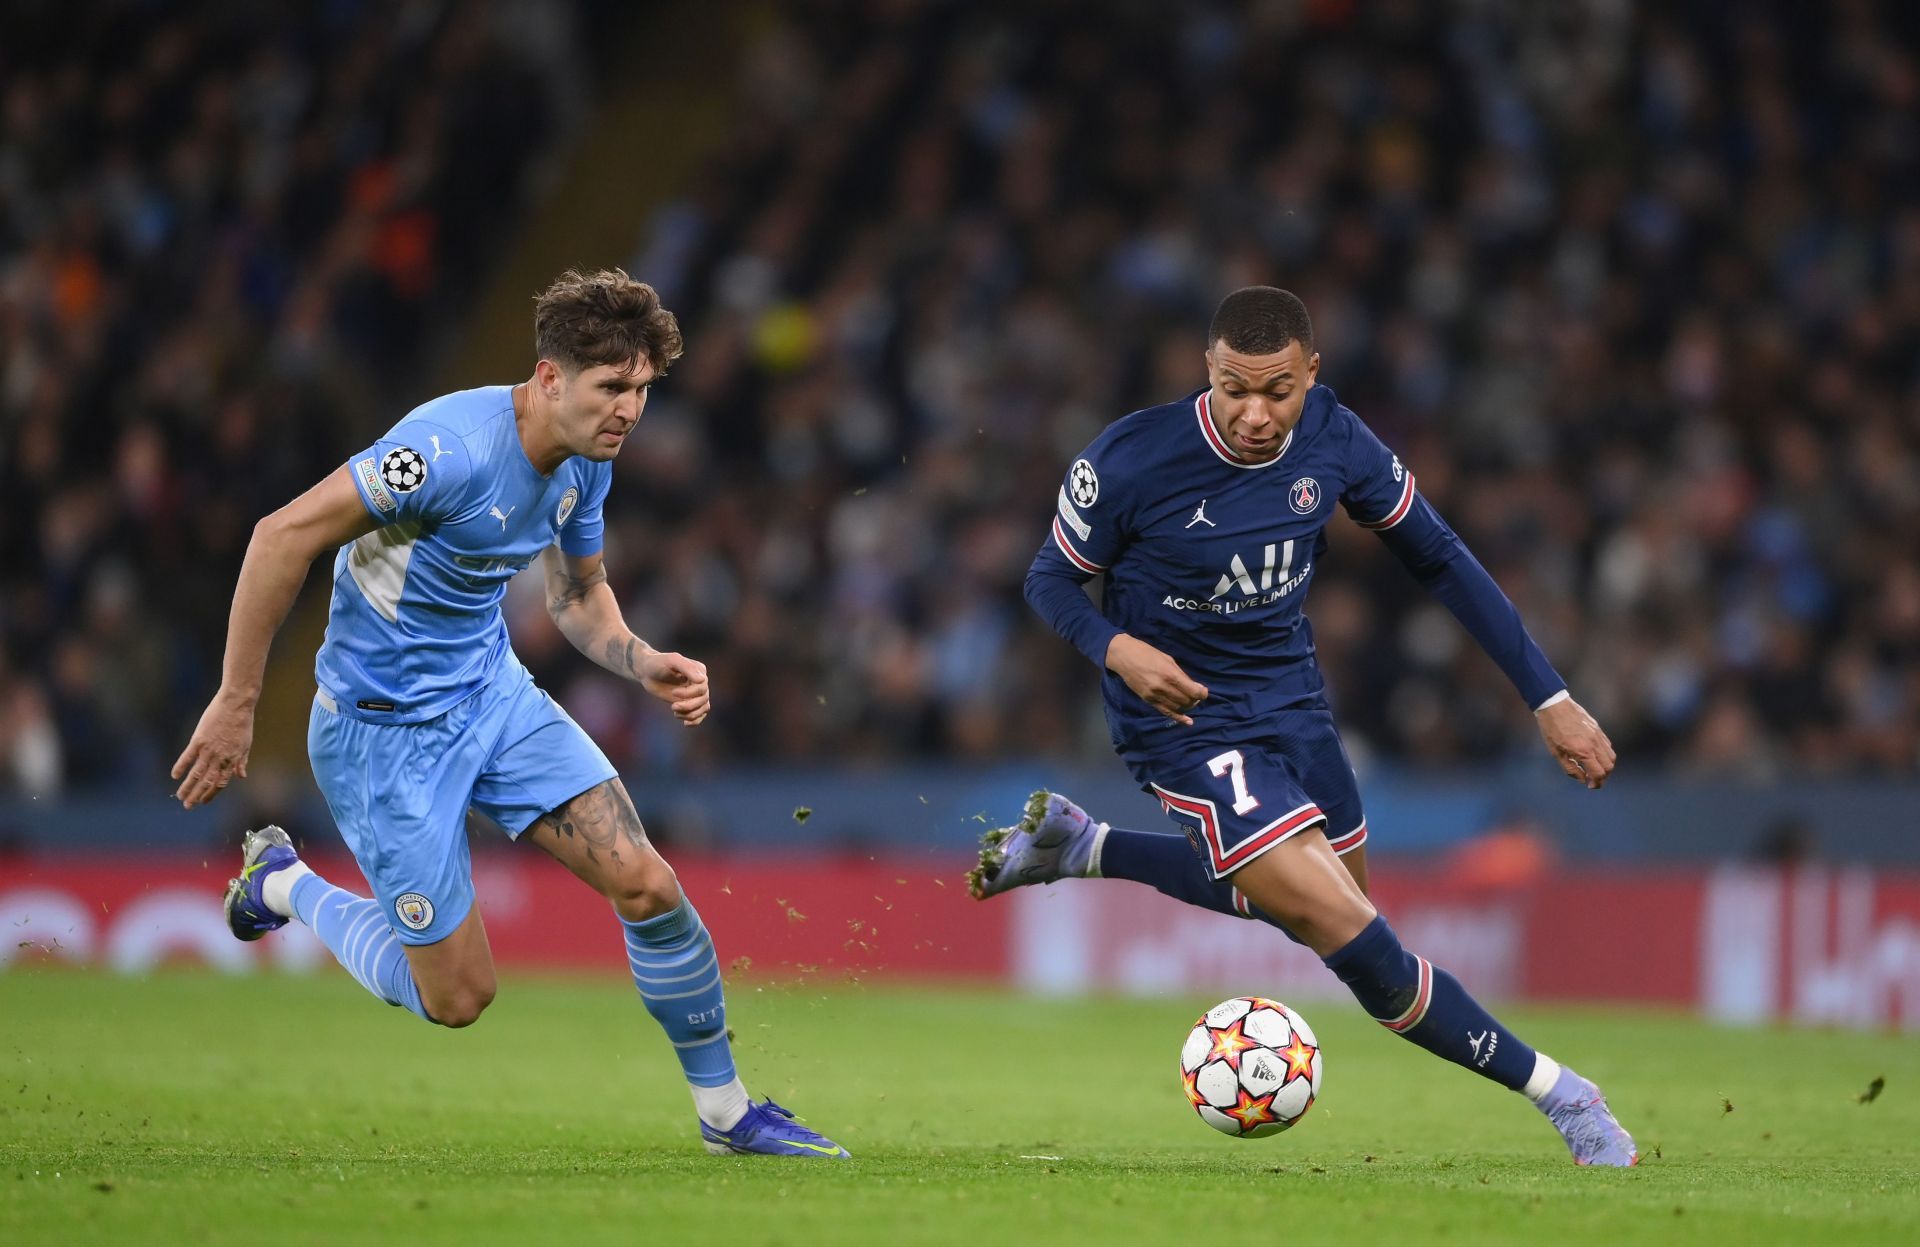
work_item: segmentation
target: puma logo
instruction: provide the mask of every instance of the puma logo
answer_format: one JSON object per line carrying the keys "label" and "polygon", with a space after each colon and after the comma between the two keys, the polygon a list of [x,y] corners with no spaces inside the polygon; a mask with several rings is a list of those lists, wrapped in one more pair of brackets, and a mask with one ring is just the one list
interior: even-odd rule
{"label": "puma logo", "polygon": [[495,505],[490,508],[490,515],[500,521],[504,534],[510,516],[517,506],[511,507],[504,513]]}
{"label": "puma logo", "polygon": [[443,449],[440,444],[440,439],[438,435],[431,435],[430,440],[433,446],[435,452],[431,461],[438,461],[436,460],[443,455],[454,453],[449,450]]}

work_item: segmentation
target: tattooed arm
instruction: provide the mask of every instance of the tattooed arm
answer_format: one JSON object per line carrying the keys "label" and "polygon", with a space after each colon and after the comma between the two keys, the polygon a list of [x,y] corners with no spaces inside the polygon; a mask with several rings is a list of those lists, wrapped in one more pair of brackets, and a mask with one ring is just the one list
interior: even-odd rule
{"label": "tattooed arm", "polygon": [[543,553],[549,611],[559,629],[576,649],[609,671],[640,683],[650,694],[670,704],[676,716],[691,727],[705,720],[711,706],[705,665],[675,653],[659,652],[629,631],[610,587],[601,555],[567,556],[555,545]]}

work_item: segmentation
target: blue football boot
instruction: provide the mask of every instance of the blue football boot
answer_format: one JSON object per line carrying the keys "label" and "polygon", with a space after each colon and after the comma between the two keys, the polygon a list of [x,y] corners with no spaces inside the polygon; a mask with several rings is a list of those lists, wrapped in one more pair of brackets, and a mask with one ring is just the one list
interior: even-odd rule
{"label": "blue football boot", "polygon": [[1085,811],[1063,796],[1043,790],[1031,795],[1020,823],[1012,827],[992,829],[983,836],[978,865],[966,875],[969,892],[977,899],[984,899],[1016,887],[1087,876],[1106,825],[1095,823]]}
{"label": "blue football boot", "polygon": [[715,1155],[755,1154],[846,1159],[851,1157],[847,1150],[819,1133],[799,1123],[794,1114],[769,1099],[750,1105],[746,1113],[731,1130],[721,1131],[701,1121],[701,1134],[708,1152]]}
{"label": "blue football boot", "polygon": [[1637,1165],[1639,1158],[1635,1142],[1614,1117],[1603,1095],[1595,1084],[1563,1066],[1554,1087],[1538,1105],[1562,1135],[1576,1164],[1584,1166],[1627,1167]]}
{"label": "blue football boot", "polygon": [[243,838],[243,868],[240,876],[230,880],[224,900],[224,911],[231,933],[242,941],[254,941],[286,925],[289,919],[268,907],[262,895],[262,886],[269,874],[298,862],[298,857],[286,832],[278,826],[270,825],[258,830],[248,831]]}

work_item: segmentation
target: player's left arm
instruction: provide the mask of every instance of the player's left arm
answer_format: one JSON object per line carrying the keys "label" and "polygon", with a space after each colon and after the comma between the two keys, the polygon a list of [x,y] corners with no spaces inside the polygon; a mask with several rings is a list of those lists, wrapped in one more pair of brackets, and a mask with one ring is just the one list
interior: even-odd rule
{"label": "player's left arm", "polygon": [[660,652],[633,634],[626,624],[616,598],[608,583],[602,553],[581,555],[566,553],[556,544],[543,553],[549,611],[556,625],[576,649],[609,671],[640,683],[650,694],[669,704],[677,718],[690,727],[704,721],[711,708],[706,665],[677,653]]}
{"label": "player's left arm", "polygon": [[1545,744],[1565,773],[1596,790],[1614,770],[1616,757],[1612,744],[1592,716],[1572,698],[1566,683],[1525,628],[1516,607],[1462,541],[1417,491],[1413,475],[1356,418],[1353,422],[1354,458],[1359,469],[1342,499],[1354,520],[1373,530],[1422,585],[1453,614],[1508,677],[1533,710]]}

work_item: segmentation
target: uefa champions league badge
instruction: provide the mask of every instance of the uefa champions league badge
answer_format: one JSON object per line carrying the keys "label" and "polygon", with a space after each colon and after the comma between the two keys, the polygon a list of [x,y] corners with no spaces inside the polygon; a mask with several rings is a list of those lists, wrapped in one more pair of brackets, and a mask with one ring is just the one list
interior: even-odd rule
{"label": "uefa champions league badge", "polygon": [[384,457],[381,467],[381,476],[387,486],[396,493],[409,493],[419,488],[427,473],[427,462],[410,447],[401,446],[391,451]]}
{"label": "uefa champions league badge", "polygon": [[1294,482],[1290,491],[1290,504],[1293,511],[1302,515],[1309,515],[1319,506],[1321,494],[1317,481],[1311,477],[1303,477]]}
{"label": "uefa champions league badge", "polygon": [[411,930],[420,931],[432,923],[434,912],[432,902],[422,894],[415,892],[408,892],[398,897],[393,905],[400,921]]}
{"label": "uefa champions league badge", "polygon": [[556,512],[555,527],[559,528],[566,523],[576,506],[579,492],[577,487],[570,486],[561,497]]}
{"label": "uefa champions league badge", "polygon": [[1100,486],[1096,472],[1088,460],[1081,458],[1074,463],[1070,472],[1070,482],[1072,501],[1080,507],[1090,507],[1097,502]]}

